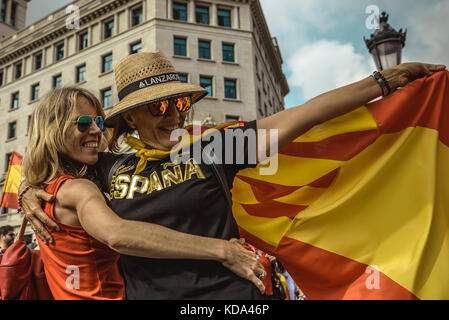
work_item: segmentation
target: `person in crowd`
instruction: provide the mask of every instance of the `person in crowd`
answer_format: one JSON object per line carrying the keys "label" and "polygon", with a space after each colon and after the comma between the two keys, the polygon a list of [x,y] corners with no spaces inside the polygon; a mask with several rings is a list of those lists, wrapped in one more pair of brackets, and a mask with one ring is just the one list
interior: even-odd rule
{"label": "person in crowd", "polygon": [[[118,140],[122,139],[138,152],[130,156],[102,154],[97,165],[97,177],[102,188],[111,198],[110,205],[119,216],[126,219],[151,222],[178,231],[220,239],[238,238],[238,229],[224,190],[231,188],[235,176],[239,170],[256,166],[256,161],[266,160],[261,155],[270,154],[270,146],[277,142],[277,150],[281,150],[294,139],[318,124],[351,111],[416,79],[445,69],[445,66],[419,63],[407,63],[388,69],[347,86],[323,94],[298,107],[287,109],[271,116],[244,124],[220,129],[213,139],[224,141],[226,134],[239,133],[244,136],[264,128],[268,138],[250,142],[246,139],[235,144],[225,145],[211,155],[211,147],[206,154],[211,158],[230,159],[234,161],[203,161],[188,149],[186,158],[175,160],[170,156],[179,151],[179,137],[175,131],[183,128],[187,111],[207,93],[195,85],[181,83],[171,62],[161,53],[140,52],[122,59],[115,68],[116,84],[120,101],[107,116],[106,123],[114,129],[108,148],[115,152],[118,148]],[[260,294],[252,284],[209,261],[142,258],[123,253],[119,261],[125,278],[128,297],[136,299],[192,298],[197,299],[228,298],[257,299]],[[37,192],[34,188],[29,198],[30,205],[25,212],[41,238],[50,239],[48,232],[42,229],[41,221],[47,223],[38,207]],[[190,145],[191,149],[206,149],[212,141],[201,139]],[[277,130],[278,141],[269,141],[270,130]],[[236,160],[236,150],[242,158]],[[258,276],[264,278],[265,271]],[[112,179],[108,175],[112,169]]]}
{"label": "person in crowd", "polygon": [[6,225],[0,228],[0,251],[2,255],[10,245],[11,246],[14,242],[15,238],[16,235],[14,231],[14,227],[10,226],[11,225]]}
{"label": "person in crowd", "polygon": [[[48,285],[55,299],[125,299],[125,286],[117,264],[119,253],[134,257],[174,259],[197,259],[214,263],[216,268],[221,268],[240,281],[248,284],[260,293],[264,290],[263,285],[256,275],[263,273],[263,268],[257,261],[254,255],[245,249],[237,239],[214,239],[183,233],[150,223],[120,218],[108,206],[102,194],[96,185],[97,179],[93,169],[98,159],[98,151],[104,128],[104,115],[101,105],[94,95],[87,90],[76,87],[67,87],[54,90],[44,97],[34,112],[31,121],[29,142],[23,165],[24,174],[30,185],[45,185],[45,191],[55,197],[55,201],[45,205],[44,212],[60,231],[52,233],[54,241],[47,245],[38,240]],[[149,204],[147,211],[153,211]]]}

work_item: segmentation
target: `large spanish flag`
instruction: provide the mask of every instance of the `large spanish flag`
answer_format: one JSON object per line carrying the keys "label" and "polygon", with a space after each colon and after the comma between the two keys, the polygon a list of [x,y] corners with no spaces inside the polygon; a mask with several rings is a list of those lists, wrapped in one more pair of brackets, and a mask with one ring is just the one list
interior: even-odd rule
{"label": "large spanish flag", "polygon": [[415,81],[388,97],[361,107],[350,113],[314,127],[279,153],[279,169],[275,175],[259,175],[259,168],[240,171],[234,182],[233,195],[233,211],[243,236],[255,245],[275,255],[288,270],[309,299],[449,299],[449,72],[445,71]]}
{"label": "large spanish flag", "polygon": [[10,161],[4,185],[0,207],[2,207],[14,209],[18,209],[18,188],[22,177],[21,174],[21,168],[22,156],[16,152],[13,152]]}

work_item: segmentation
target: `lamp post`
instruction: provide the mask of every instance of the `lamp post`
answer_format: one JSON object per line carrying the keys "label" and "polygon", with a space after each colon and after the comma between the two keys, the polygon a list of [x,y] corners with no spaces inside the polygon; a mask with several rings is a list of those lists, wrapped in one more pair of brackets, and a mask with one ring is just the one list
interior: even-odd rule
{"label": "lamp post", "polygon": [[364,38],[367,47],[375,62],[378,72],[388,68],[393,67],[401,63],[402,53],[402,49],[405,45],[406,35],[407,29],[403,33],[401,28],[398,32],[388,24],[389,15],[382,11],[379,21],[379,28],[371,35],[369,39]]}

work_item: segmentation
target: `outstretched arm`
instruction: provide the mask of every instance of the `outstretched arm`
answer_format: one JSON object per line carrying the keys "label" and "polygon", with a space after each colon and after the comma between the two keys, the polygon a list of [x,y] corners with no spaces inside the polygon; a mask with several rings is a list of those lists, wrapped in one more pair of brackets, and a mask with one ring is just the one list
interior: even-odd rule
{"label": "outstretched arm", "polygon": [[[288,109],[263,119],[257,120],[257,129],[278,129],[278,150],[281,150],[297,137],[306,132],[314,126],[321,123],[344,114],[348,113],[382,95],[381,88],[374,78],[370,76],[362,80],[320,95],[300,106]],[[405,63],[381,72],[388,82],[392,90],[406,85],[410,82],[418,78],[425,76],[429,76],[436,72],[445,70],[446,66],[418,63]],[[266,154],[269,154],[268,133],[267,135]]]}
{"label": "outstretched arm", "polygon": [[264,273],[263,267],[257,260],[254,253],[244,249],[236,238],[230,241],[219,239],[197,236],[180,232],[158,225],[144,222],[127,220],[121,218],[109,208],[97,186],[89,180],[81,179],[67,180],[61,187],[56,197],[60,205],[69,209],[75,209],[80,223],[90,235],[119,253],[150,258],[214,260],[220,262],[226,267],[241,277],[253,282],[264,293],[264,287],[261,280],[256,276]]}

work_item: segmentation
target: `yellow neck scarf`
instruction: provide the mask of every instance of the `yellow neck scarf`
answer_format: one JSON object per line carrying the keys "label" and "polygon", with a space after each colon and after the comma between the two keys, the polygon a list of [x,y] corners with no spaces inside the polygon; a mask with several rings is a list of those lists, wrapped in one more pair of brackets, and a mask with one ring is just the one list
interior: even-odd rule
{"label": "yellow neck scarf", "polygon": [[[143,171],[146,167],[148,161],[155,161],[163,159],[167,157],[172,153],[176,153],[183,148],[194,143],[195,142],[211,132],[213,130],[219,130],[225,127],[228,127],[234,124],[240,122],[226,122],[228,123],[223,123],[213,128],[207,130],[200,135],[194,136],[191,133],[188,138],[183,137],[181,141],[176,148],[169,151],[164,151],[156,149],[147,149],[146,145],[139,139],[129,136],[124,138],[124,142],[128,144],[133,149],[137,150],[136,157],[140,158],[135,171],[134,174],[138,174]],[[191,124],[190,126],[186,127],[185,130],[188,130],[192,128]]]}

